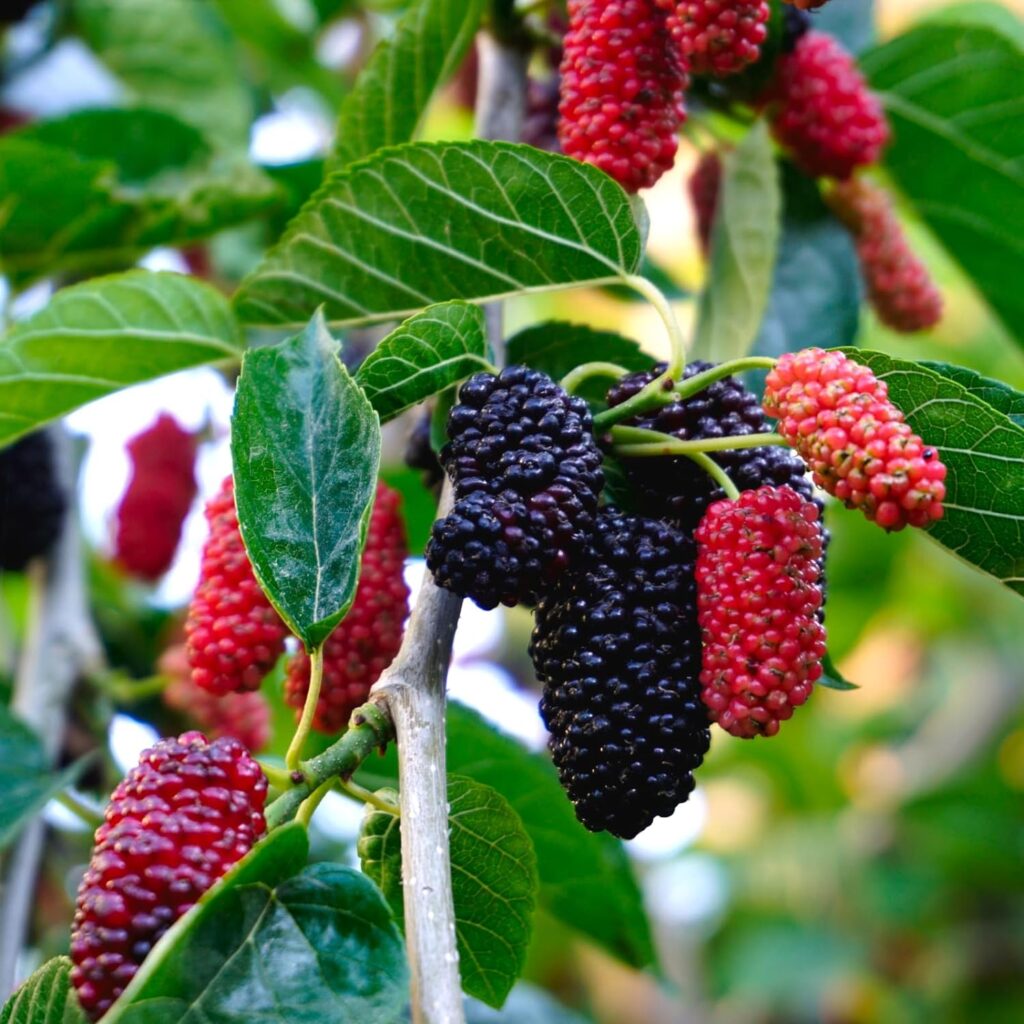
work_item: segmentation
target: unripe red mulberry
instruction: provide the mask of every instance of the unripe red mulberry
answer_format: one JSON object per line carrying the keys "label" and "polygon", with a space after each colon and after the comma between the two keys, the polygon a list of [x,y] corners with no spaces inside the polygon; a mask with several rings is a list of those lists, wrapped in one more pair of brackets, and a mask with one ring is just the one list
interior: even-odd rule
{"label": "unripe red mulberry", "polygon": [[163,575],[171,565],[180,540],[183,524],[197,492],[195,473],[197,438],[179,425],[172,416],[162,413],[153,425],[129,441],[127,448],[132,464],[132,473],[118,509],[115,548],[115,559],[126,571],[143,579],[153,581]]}
{"label": "unripe red mulberry", "polygon": [[667,32],[666,13],[652,0],[568,0],[569,24],[561,67],[560,137],[563,153],[599,167],[632,192],[651,186],[672,166],[677,148],[677,131],[685,119],[684,90],[686,83],[685,67]]}
{"label": "unripe red mulberry", "polygon": [[114,790],[103,823],[97,831],[90,865],[79,887],[71,939],[72,981],[83,1009],[92,1020],[98,1020],[124,990],[156,942],[233,865],[247,854],[265,831],[264,810],[268,783],[261,769],[237,741],[225,738],[209,742],[198,731],[162,740],[142,754],[140,762]]}
{"label": "unripe red mulberry", "polygon": [[199,687],[192,679],[187,650],[184,644],[176,644],[166,649],[159,659],[158,669],[169,681],[161,696],[166,706],[182,715],[212,739],[227,737],[236,739],[250,751],[260,751],[269,741],[271,729],[271,712],[266,700],[260,692],[240,692],[217,696]]}
{"label": "unripe red mulberry", "polygon": [[819,9],[826,4],[829,0],[783,0],[783,3],[793,6],[803,11]]}
{"label": "unripe red mulberry", "polygon": [[696,573],[699,617],[703,637],[702,698],[713,720],[733,735],[743,738],[776,735],[782,722],[807,700],[816,680],[821,677],[826,635],[818,615],[823,600],[822,581],[823,536],[818,507],[786,487],[766,487],[742,493],[737,501],[723,500],[711,506],[695,533],[698,552]]}
{"label": "unripe red mulberry", "polygon": [[828,194],[829,204],[853,233],[870,302],[883,323],[896,331],[911,333],[934,327],[942,318],[943,300],[926,267],[912,251],[888,193],[860,177],[837,185]]}
{"label": "unripe red mulberry", "polygon": [[777,140],[790,150],[796,163],[809,175],[847,179],[857,167],[876,163],[889,138],[889,126],[878,101],[868,88],[853,59],[833,37],[818,31],[809,31],[798,40],[792,52],[780,57],[775,80],[764,99],[769,108],[773,131]]}
{"label": "unripe red mulberry", "polygon": [[185,629],[193,679],[198,685],[215,694],[255,690],[283,652],[288,631],[257,582],[240,533],[234,499],[232,477],[227,477],[217,495],[207,504],[206,515],[210,528],[210,535],[203,551],[200,581],[189,608]]}
{"label": "unripe red mulberry", "polygon": [[690,71],[694,74],[724,76],[737,73],[759,59],[762,44],[766,41],[770,8],[766,0],[656,0],[658,6],[669,11],[668,27],[679,46]]}
{"label": "unripe red mulberry", "polygon": [[716,149],[702,153],[688,181],[688,190],[695,216],[697,233],[705,257],[710,253],[712,233],[720,194],[723,171],[722,158]]}
{"label": "unripe red mulberry", "polygon": [[[403,576],[404,563],[408,552],[404,525],[400,512],[400,494],[380,482],[368,529],[354,604],[326,642],[321,691],[313,722],[315,728],[326,733],[335,733],[344,729],[353,710],[365,702],[372,686],[395,657],[401,645],[404,622],[407,616],[409,591]],[[289,663],[285,694],[287,702],[301,713],[307,696],[310,678],[310,658],[301,650]]]}
{"label": "unripe red mulberry", "polygon": [[898,530],[908,525],[924,527],[942,517],[946,470],[936,450],[924,443],[905,422],[903,413],[889,400],[886,384],[878,380],[870,369],[839,352],[809,349],[782,357],[766,379],[764,410],[780,421],[778,430],[807,462],[818,485],[887,530]]}

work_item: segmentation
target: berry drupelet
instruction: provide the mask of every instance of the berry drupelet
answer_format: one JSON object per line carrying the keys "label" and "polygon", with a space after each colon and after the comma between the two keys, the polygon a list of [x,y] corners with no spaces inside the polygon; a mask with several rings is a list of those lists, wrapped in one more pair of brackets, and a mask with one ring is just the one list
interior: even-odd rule
{"label": "berry drupelet", "polygon": [[185,626],[188,652],[194,680],[201,687],[216,694],[255,690],[283,652],[288,631],[258,583],[246,552],[240,531],[234,498],[232,477],[227,477],[215,497],[208,503],[205,514],[210,526],[210,534],[203,551],[199,584],[190,604]]}
{"label": "berry drupelet", "polygon": [[40,431],[29,435],[0,451],[0,570],[20,571],[26,568],[29,562],[48,553],[60,534],[67,507],[67,497],[57,478],[52,440],[48,433]]}
{"label": "berry drupelet", "polygon": [[[623,422],[628,425],[661,432],[683,440],[736,437],[772,431],[773,425],[760,406],[759,399],[732,376],[714,382],[698,393]],[[684,456],[624,458],[622,464],[645,513],[674,519],[687,531],[694,529],[710,504],[724,497],[724,493],[699,465]],[[810,500],[814,492],[803,461],[783,446],[765,446],[709,453],[711,458],[722,467],[741,491],[768,485],[787,485]],[[618,406],[636,394],[665,371],[665,364],[624,378],[608,391],[607,401],[610,407]],[[711,368],[713,364],[695,361],[686,367],[683,377],[684,381]]]}
{"label": "berry drupelet", "polygon": [[871,92],[852,58],[837,40],[824,33],[812,30],[801,35],[792,51],[780,57],[774,82],[763,99],[768,108],[774,135],[779,143],[790,150],[797,165],[809,175],[846,179],[859,167],[876,163],[889,138],[889,126],[878,100]]}
{"label": "berry drupelet", "polygon": [[651,186],[673,165],[678,143],[677,133],[685,119],[684,92],[687,80],[685,65],[668,32],[665,13],[654,0],[568,0],[569,23],[560,70],[561,95],[559,133],[563,153],[599,167],[632,193]]}
{"label": "berry drupelet", "polygon": [[822,673],[826,633],[821,622],[824,539],[818,507],[787,487],[764,487],[712,505],[695,533],[698,552],[696,573],[699,616],[703,639],[702,698],[713,720],[736,737],[774,736],[797,707],[805,703]]}
{"label": "berry drupelet", "polygon": [[512,365],[497,375],[478,373],[461,387],[458,403],[448,418],[448,442],[440,456],[453,481],[455,504],[451,514],[436,523],[425,555],[438,584],[487,608],[536,601],[540,589],[569,567],[591,527],[603,484],[601,454],[592,435],[592,418],[584,399],[571,396],[543,372]]}
{"label": "berry drupelet", "polygon": [[132,473],[118,509],[115,548],[116,561],[128,572],[144,580],[155,581],[165,573],[171,564],[180,541],[183,524],[197,492],[195,473],[197,437],[182,428],[169,414],[161,414],[153,425],[129,441],[127,449],[132,465]]}
{"label": "berry drupelet", "polygon": [[871,370],[842,353],[812,348],[783,356],[767,377],[763,409],[779,421],[778,430],[811,467],[815,483],[890,532],[908,526],[924,527],[943,517],[946,470],[935,448],[926,445],[905,421],[903,412],[889,400],[886,383],[879,381]]}
{"label": "berry drupelet", "polygon": [[268,782],[256,761],[233,738],[210,741],[196,731],[162,740],[143,753],[139,763],[114,790],[103,823],[97,831],[90,865],[79,887],[71,937],[72,981],[83,1009],[92,1021],[101,1018],[129,983],[156,942],[218,880],[249,851],[265,831],[264,810]]}
{"label": "berry drupelet", "polygon": [[539,602],[530,651],[538,677],[545,685],[540,711],[551,734],[550,747],[561,780],[581,822],[591,831],[606,830],[622,838],[631,838],[686,800],[694,788],[693,772],[700,765],[710,743],[708,716],[699,696],[700,644],[697,622],[692,540],[671,524],[602,508],[578,568],[562,577],[555,588]]}
{"label": "berry drupelet", "polygon": [[[353,710],[366,701],[372,686],[396,656],[401,645],[404,623],[408,613],[409,590],[402,575],[408,550],[404,525],[400,511],[400,494],[379,482],[376,500],[371,515],[356,594],[352,607],[325,643],[322,685],[312,725],[321,732],[336,733],[345,728]],[[303,650],[289,662],[285,687],[286,701],[300,713],[305,703],[310,681],[310,658]]]}
{"label": "berry drupelet", "polygon": [[828,203],[854,236],[862,273],[870,302],[882,322],[894,330],[904,333],[912,333],[934,327],[942,318],[943,300],[925,265],[913,252],[888,194],[881,188],[859,177],[836,185],[827,195]]}
{"label": "berry drupelet", "polygon": [[758,59],[767,36],[770,7],[766,0],[656,0],[658,6],[670,12],[667,21],[668,28],[679,47],[689,70],[696,75],[712,75],[720,77],[738,73]]}

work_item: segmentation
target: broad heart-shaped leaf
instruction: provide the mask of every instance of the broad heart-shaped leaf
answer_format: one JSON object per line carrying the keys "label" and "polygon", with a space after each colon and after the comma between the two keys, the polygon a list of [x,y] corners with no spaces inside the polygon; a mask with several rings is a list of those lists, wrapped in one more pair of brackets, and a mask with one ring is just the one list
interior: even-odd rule
{"label": "broad heart-shaped leaf", "polygon": [[0,220],[0,267],[19,284],[59,269],[80,273],[122,269],[157,244],[179,244],[199,239],[282,204],[283,192],[268,176],[249,163],[244,155],[215,152],[196,128],[167,113],[146,109],[80,111],[61,119],[34,124],[0,140],[0,189],[4,210]]}
{"label": "broad heart-shaped leaf", "polygon": [[247,323],[270,326],[304,323],[321,302],[330,322],[364,323],[403,317],[437,302],[459,299],[481,302],[520,292],[617,279],[637,266],[640,256],[640,238],[626,193],[602,171],[571,159],[515,144],[476,141],[463,143],[417,143],[381,151],[328,177],[292,223],[284,238],[243,283],[235,300],[239,314]]}
{"label": "broad heart-shaped leaf", "polygon": [[380,44],[350,93],[342,103],[335,147],[329,163],[332,170],[368,156],[380,148],[412,141],[435,90],[456,68],[474,38],[484,6],[483,0],[416,0],[396,25],[392,35]]}
{"label": "broad heart-shaped leaf", "polygon": [[235,53],[224,26],[210,4],[186,0],[75,0],[73,11],[74,24],[86,42],[121,82],[134,100],[173,113],[203,129],[211,139],[230,146],[245,147],[253,112],[250,91],[239,73],[239,55]]}
{"label": "broad heart-shaped leaf", "polygon": [[212,287],[184,275],[138,271],[91,280],[59,291],[43,310],[11,328],[0,340],[0,446],[78,407],[124,387],[187,368],[239,357],[244,340],[226,299]]}
{"label": "broad heart-shaped leaf", "polygon": [[[654,359],[642,351],[638,343],[614,332],[601,331],[582,325],[556,321],[548,321],[525,329],[507,340],[508,364],[523,364],[541,370],[557,381],[581,364],[592,362],[606,362],[618,365],[628,371],[646,370],[654,365]],[[582,389],[577,392],[590,401],[601,403],[613,381],[606,377],[598,377],[587,381]]]}
{"label": "broad heart-shaped leaf", "polygon": [[359,367],[355,378],[384,423],[405,410],[436,394],[473,373],[490,367],[485,319],[482,309],[464,302],[449,302],[433,306],[407,320],[384,339]]}
{"label": "broad heart-shaped leaf", "polygon": [[69,958],[62,956],[49,960],[33,973],[17,991],[13,993],[0,1012],[0,1024],[86,1024],[87,1019],[78,1004],[69,976],[72,964]]}
{"label": "broad heart-shaped leaf", "polygon": [[886,381],[891,399],[905,414],[908,422],[927,443],[935,445],[948,470],[944,518],[929,528],[929,534],[956,554],[1024,596],[1024,428],[990,406],[954,380],[916,363],[896,359],[881,353],[848,348],[847,355],[870,367],[879,379]]}
{"label": "broad heart-shaped leaf", "polygon": [[[450,847],[455,923],[463,991],[494,1007],[500,1009],[523,969],[531,931],[537,887],[536,855],[520,818],[505,799],[492,788],[461,776],[448,776]],[[403,915],[400,822],[397,816],[375,809],[365,818],[358,846],[363,870],[379,885],[399,922]]]}
{"label": "broad heart-shaped leaf", "polygon": [[1019,426],[1024,427],[1024,395],[1001,381],[986,377],[967,368],[941,362],[922,361],[921,365],[962,385],[975,397],[1007,416]]}
{"label": "broad heart-shaped leaf", "polygon": [[[622,844],[607,834],[587,832],[578,822],[548,757],[530,753],[516,740],[498,731],[471,709],[450,701],[447,713],[447,762],[449,771],[466,776],[501,793],[519,815],[535,847],[540,881],[539,906],[615,957],[638,969],[654,964],[654,949],[640,891]],[[383,759],[369,762],[361,776],[365,785],[396,785],[397,761],[392,747]]]}
{"label": "broad heart-shaped leaf", "polygon": [[1002,3],[991,0],[963,0],[963,2],[955,3],[942,7],[930,16],[931,20],[961,24],[983,25],[992,29],[1013,40],[1024,50],[1024,19]]}
{"label": "broad heart-shaped leaf", "polygon": [[303,828],[295,823],[275,831],[160,940],[124,994],[104,1019],[105,1024],[269,1024],[321,1024],[324,1020],[390,1024],[399,1019],[407,998],[403,943],[380,892],[362,873],[328,862],[304,868],[309,845]]}
{"label": "broad heart-shaped leaf", "polygon": [[286,623],[310,650],[320,645],[342,618],[354,599],[365,535],[375,493],[381,442],[378,415],[339,359],[337,346],[318,312],[303,332],[277,346],[252,350],[244,357],[231,426],[236,501],[243,540],[259,581]]}
{"label": "broad heart-shaped leaf", "polygon": [[40,811],[52,797],[74,782],[84,766],[81,760],[59,772],[54,772],[37,735],[4,707],[0,705],[0,790],[5,795],[0,805],[0,849],[4,849],[18,834],[31,817]]}
{"label": "broad heart-shaped leaf", "polygon": [[753,350],[756,354],[778,356],[787,352],[815,346],[825,348],[854,343],[860,324],[861,280],[856,253],[848,231],[840,224],[822,200],[816,183],[797,171],[788,162],[783,164],[782,176],[784,207],[781,242],[767,311]]}
{"label": "broad heart-shaped leaf", "polygon": [[884,159],[887,167],[933,231],[970,276],[1011,333],[1024,346],[1024,289],[1020,288],[1019,269],[1024,261],[1024,165],[1019,158],[1024,149],[1024,51],[1013,41],[991,29],[954,24],[925,24],[864,55],[863,64],[873,87],[882,95],[895,135]]}
{"label": "broad heart-shaped leaf", "polygon": [[723,179],[713,232],[708,284],[702,298],[694,346],[696,355],[719,362],[742,357],[749,353],[762,324],[772,283],[779,243],[781,202],[778,170],[767,128],[763,120],[759,120],[736,149],[725,157]]}

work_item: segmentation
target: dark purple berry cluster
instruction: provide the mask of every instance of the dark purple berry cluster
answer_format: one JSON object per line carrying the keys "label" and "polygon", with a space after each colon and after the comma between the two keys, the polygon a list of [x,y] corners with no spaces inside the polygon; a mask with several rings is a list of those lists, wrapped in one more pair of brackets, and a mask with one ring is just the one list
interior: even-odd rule
{"label": "dark purple berry cluster", "polygon": [[545,588],[569,566],[589,535],[603,485],[602,458],[592,434],[592,419],[585,401],[571,396],[543,372],[513,365],[499,374],[479,373],[464,384],[448,422],[449,442],[441,452],[442,462],[454,483],[455,504],[451,514],[436,523],[425,556],[438,584],[489,609],[501,604],[535,603]]}

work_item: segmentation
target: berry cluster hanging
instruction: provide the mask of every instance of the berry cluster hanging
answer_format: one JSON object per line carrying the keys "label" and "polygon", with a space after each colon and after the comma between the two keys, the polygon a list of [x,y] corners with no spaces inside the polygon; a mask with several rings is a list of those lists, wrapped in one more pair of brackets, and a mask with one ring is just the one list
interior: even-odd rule
{"label": "berry cluster hanging", "polygon": [[[530,652],[543,693],[540,707],[561,781],[585,827],[631,838],[686,800],[710,741],[711,722],[740,738],[771,737],[812,694],[825,660],[824,560],[828,537],[812,482],[890,530],[930,524],[942,515],[945,470],[937,452],[915,435],[870,369],[840,353],[811,349],[779,360],[768,377],[763,403],[724,368],[697,361],[671,377],[665,364],[621,379],[608,390],[598,441],[624,473],[635,511],[596,505],[600,478],[592,468],[591,416],[561,387],[539,372],[516,366],[466,382],[450,415],[443,462],[456,487],[458,515],[438,522],[427,558],[438,584],[489,609],[500,599],[536,605]],[[523,563],[519,551],[551,551],[551,515],[573,509],[556,558]],[[535,515],[517,516],[507,510],[537,495],[546,495]],[[560,504],[544,488],[559,490]],[[507,494],[498,514],[497,494]]]}

